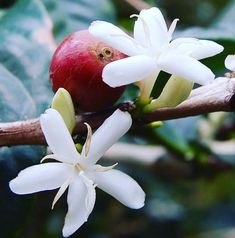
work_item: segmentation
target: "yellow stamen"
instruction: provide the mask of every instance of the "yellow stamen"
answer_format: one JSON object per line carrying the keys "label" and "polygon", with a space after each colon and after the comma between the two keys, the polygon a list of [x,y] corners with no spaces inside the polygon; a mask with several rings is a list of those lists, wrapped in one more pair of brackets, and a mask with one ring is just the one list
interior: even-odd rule
{"label": "yellow stamen", "polygon": [[130,18],[134,18],[135,17],[139,18],[139,15],[137,14],[134,14],[130,15]]}

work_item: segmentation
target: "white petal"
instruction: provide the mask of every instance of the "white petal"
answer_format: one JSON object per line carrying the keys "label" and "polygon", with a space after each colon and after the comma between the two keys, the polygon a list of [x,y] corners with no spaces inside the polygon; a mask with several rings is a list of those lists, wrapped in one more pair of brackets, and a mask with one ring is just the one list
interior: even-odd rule
{"label": "white petal", "polygon": [[146,45],[151,46],[154,50],[155,48],[155,53],[157,53],[162,45],[167,44],[168,42],[168,32],[167,27],[165,21],[161,12],[158,8],[151,8],[146,10],[142,10],[139,15],[138,19],[135,23],[134,30],[134,38],[142,44],[146,46]]}
{"label": "white petal", "polygon": [[223,51],[223,46],[220,45],[215,42],[207,40],[200,40],[193,38],[178,38],[170,43],[169,47],[168,52],[169,50],[174,51],[175,54],[184,54],[189,55],[198,60],[210,57],[215,55]]}
{"label": "white petal", "polygon": [[149,57],[144,55],[140,55],[138,56],[134,56],[119,60],[110,63],[105,66],[103,70],[103,81],[112,87],[116,87],[129,84],[135,82],[142,80],[143,80],[153,73],[156,69],[156,64],[154,58]]}
{"label": "white petal", "polygon": [[52,109],[48,109],[44,115],[43,113],[40,117],[40,124],[48,145],[53,153],[56,154],[60,155],[65,160],[62,162],[69,163],[77,163],[79,160],[79,154],[76,149],[74,143],[70,134],[62,118],[58,112],[56,110]]}
{"label": "white petal", "polygon": [[96,21],[92,22],[89,28],[89,32],[96,37],[110,46],[116,49],[129,56],[137,55],[140,50],[142,50],[142,47],[131,37],[119,28],[112,24],[104,21]]}
{"label": "white petal", "polygon": [[99,127],[93,135],[91,140],[90,149],[88,153],[88,158],[86,158],[86,162],[91,164],[95,164],[104,154],[116,141],[128,131],[131,126],[132,122],[131,115],[127,112],[122,112],[122,111],[118,109],[111,116],[105,120],[103,124]]}
{"label": "white petal", "polygon": [[202,59],[206,58],[211,57],[222,52],[224,48],[224,47],[220,45],[215,42],[207,40],[200,40],[196,47],[195,48],[192,54],[192,58],[193,57],[199,60]]}
{"label": "white petal", "polygon": [[37,192],[42,191],[55,189],[59,187],[71,176],[72,176],[72,170],[73,171],[71,166],[61,163],[44,163],[46,164],[42,164],[29,167],[21,171],[16,178],[10,181],[9,185],[12,191],[17,194],[28,194]]}
{"label": "white petal", "polygon": [[122,203],[126,206],[134,209],[138,209],[144,206],[145,197],[145,193],[136,181],[126,174],[120,171],[114,169],[106,172],[97,172],[93,174],[93,178],[98,187],[112,196]]}
{"label": "white petal", "polygon": [[235,71],[235,55],[228,55],[225,60],[225,67],[228,69],[232,71]]}
{"label": "white petal", "polygon": [[[65,221],[63,229],[63,237],[67,237],[73,234],[76,230],[80,228],[80,226],[84,224],[83,223],[87,221],[89,215],[93,208],[95,201],[95,190],[92,184],[88,185],[84,183],[80,176],[79,176],[71,183],[69,187],[67,199],[68,207],[68,211],[65,218]],[[87,207],[87,195],[88,195],[91,194],[93,195],[89,198],[89,207]],[[88,188],[89,185],[89,189]]]}
{"label": "white petal", "polygon": [[172,74],[197,83],[203,85],[207,84],[213,81],[214,77],[214,75],[212,71],[207,67],[195,59],[191,57],[180,55],[172,55],[168,54],[170,55],[161,58],[158,63],[160,69],[170,74]]}

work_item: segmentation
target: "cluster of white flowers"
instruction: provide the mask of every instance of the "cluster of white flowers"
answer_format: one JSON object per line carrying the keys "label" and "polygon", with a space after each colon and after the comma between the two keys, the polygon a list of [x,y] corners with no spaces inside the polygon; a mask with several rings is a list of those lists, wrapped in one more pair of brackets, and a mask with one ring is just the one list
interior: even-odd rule
{"label": "cluster of white flowers", "polygon": [[180,77],[186,80],[192,81],[202,85],[209,83],[213,80],[215,76],[210,69],[198,61],[198,60],[213,56],[219,53],[223,50],[222,46],[212,41],[204,40],[200,40],[193,38],[179,38],[172,41],[172,35],[175,29],[178,19],[175,19],[168,30],[162,14],[158,8],[153,8],[146,10],[142,10],[139,15],[135,15],[137,19],[134,26],[134,39],[128,35],[119,28],[110,23],[103,21],[94,21],[89,28],[90,33],[106,43],[129,56],[127,58],[112,62],[105,67],[103,71],[103,79],[109,86],[114,87],[125,85],[136,82],[140,89],[141,93],[140,97],[143,99],[148,99],[158,75],[161,70],[173,75]]}
{"label": "cluster of white flowers", "polygon": [[[17,177],[10,182],[10,189],[17,194],[28,194],[46,190],[59,189],[52,204],[52,208],[68,187],[68,193],[67,197],[68,209],[63,229],[63,236],[67,237],[74,233],[88,218],[94,206],[96,195],[95,188],[96,186],[109,194],[128,207],[138,209],[144,205],[145,194],[136,181],[124,173],[113,168],[118,164],[106,167],[102,166],[96,163],[114,143],[130,129],[132,122],[130,113],[117,110],[92,134],[91,129],[87,124],[88,132],[87,138],[81,153],[77,151],[70,133],[75,122],[72,117],[65,120],[66,115],[56,108],[48,110],[40,116],[40,125],[52,154],[46,156],[41,160],[53,159],[58,162],[50,162],[32,166],[21,171]],[[172,41],[172,36],[178,20],[176,18],[168,29],[162,14],[158,8],[152,8],[140,12],[135,22],[133,38],[114,25],[103,21],[94,21],[89,28],[90,33],[115,48],[129,56],[129,57],[108,64],[103,71],[103,80],[112,87],[116,87],[136,82],[141,92],[140,98],[144,100],[149,99],[152,89],[161,70],[171,74],[174,80],[178,77],[184,80],[204,84],[210,83],[215,77],[211,70],[198,60],[220,53],[224,48],[212,41],[189,38],[179,38]],[[225,64],[228,69],[235,71],[235,56],[230,55],[226,59]],[[66,112],[73,111],[70,101],[66,101]],[[53,104],[58,105],[55,99]]]}

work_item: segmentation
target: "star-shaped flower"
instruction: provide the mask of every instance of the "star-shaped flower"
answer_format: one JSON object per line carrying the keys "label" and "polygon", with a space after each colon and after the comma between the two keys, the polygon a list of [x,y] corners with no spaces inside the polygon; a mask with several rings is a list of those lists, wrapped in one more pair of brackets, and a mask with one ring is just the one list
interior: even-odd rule
{"label": "star-shaped flower", "polygon": [[68,187],[68,193],[67,197],[68,209],[63,229],[63,236],[67,237],[74,233],[87,219],[93,209],[96,197],[95,188],[96,186],[114,197],[128,207],[135,209],[141,208],[144,204],[145,194],[137,182],[123,172],[113,169],[116,164],[110,167],[106,167],[96,164],[103,154],[123,135],[127,132],[131,125],[132,121],[129,113],[116,110],[98,129],[92,136],[90,127],[88,125],[88,136],[81,154],[77,152],[71,136],[60,114],[55,109],[48,109],[45,114],[41,114],[40,123],[47,142],[53,154],[45,156],[43,160],[50,158],[59,162],[50,162],[32,166],[21,171],[17,177],[10,182],[10,187],[12,191],[18,194],[28,194],[46,190],[50,190],[60,188],[54,199],[52,208]]}
{"label": "star-shaped flower", "polygon": [[150,9],[141,11],[139,15],[134,15],[139,18],[135,21],[133,38],[128,35],[119,28],[112,24],[104,21],[94,21],[89,28],[90,33],[111,46],[131,57],[112,62],[105,66],[103,73],[103,79],[109,86],[114,87],[125,85],[136,82],[140,89],[141,93],[140,97],[145,99],[149,98],[151,92],[156,79],[161,70],[173,75],[204,85],[210,82],[214,79],[214,75],[210,69],[198,61],[204,58],[210,57],[219,53],[223,50],[222,46],[212,41],[204,40],[200,40],[193,38],[179,38],[172,41],[172,35],[175,29],[178,19],[174,20],[168,29],[162,14],[159,9],[154,7]]}

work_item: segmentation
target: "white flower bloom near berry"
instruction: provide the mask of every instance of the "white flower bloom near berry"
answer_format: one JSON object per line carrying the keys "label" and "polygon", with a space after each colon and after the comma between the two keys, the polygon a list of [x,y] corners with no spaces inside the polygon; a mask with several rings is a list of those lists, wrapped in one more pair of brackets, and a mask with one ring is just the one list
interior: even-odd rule
{"label": "white flower bloom near berry", "polygon": [[235,71],[235,55],[228,55],[225,60],[225,67],[228,69],[232,71]]}
{"label": "white flower bloom near berry", "polygon": [[13,192],[19,194],[29,194],[41,191],[59,189],[52,204],[52,208],[68,187],[68,193],[67,197],[68,209],[63,228],[63,236],[67,237],[74,233],[88,218],[93,209],[96,197],[95,187],[98,187],[109,194],[128,207],[135,209],[141,208],[144,204],[145,198],[145,194],[137,182],[123,172],[113,169],[116,165],[104,167],[96,163],[103,155],[120,137],[126,133],[132,124],[132,120],[129,113],[116,110],[96,131],[93,135],[89,126],[87,139],[81,154],[77,152],[71,136],[60,114],[55,109],[48,109],[45,114],[40,115],[40,123],[47,142],[53,154],[47,155],[43,159],[54,159],[59,162],[50,162],[32,166],[25,169],[19,173],[17,177],[10,182],[10,187]]}
{"label": "white flower bloom near berry", "polygon": [[112,87],[116,87],[136,82],[140,89],[141,93],[140,97],[147,99],[150,95],[154,84],[158,75],[161,70],[173,75],[195,82],[202,85],[209,83],[214,79],[214,75],[211,70],[199,61],[199,60],[216,55],[223,50],[222,46],[212,41],[204,40],[200,40],[193,38],[179,38],[172,41],[172,35],[175,29],[178,19],[174,20],[168,30],[168,28],[161,12],[158,8],[153,7],[147,10],[142,10],[139,15],[133,15],[138,18],[135,22],[133,38],[119,28],[112,24],[104,21],[94,21],[89,28],[89,32],[112,47],[131,57],[129,57],[112,62],[106,65],[103,70],[103,81]]}

